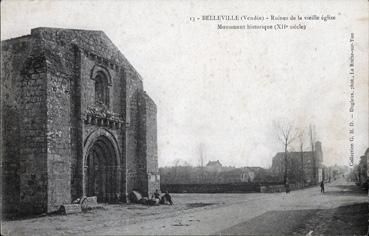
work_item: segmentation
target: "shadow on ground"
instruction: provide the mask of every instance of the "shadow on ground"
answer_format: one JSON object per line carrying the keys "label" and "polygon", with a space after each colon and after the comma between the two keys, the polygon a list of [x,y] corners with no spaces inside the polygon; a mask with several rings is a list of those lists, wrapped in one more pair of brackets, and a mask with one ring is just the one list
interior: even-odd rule
{"label": "shadow on ground", "polygon": [[[325,195],[348,196],[355,196],[362,195],[367,193],[367,190],[359,188],[358,186],[352,185],[331,185],[330,187],[326,188]],[[330,190],[331,187],[333,187],[339,190]]]}
{"label": "shadow on ground", "polygon": [[363,203],[361,204],[347,205],[332,209],[293,210],[285,211],[270,211],[263,214],[248,221],[239,224],[217,233],[216,235],[305,235],[309,233],[312,235],[365,235],[367,231],[368,213],[368,203]]}
{"label": "shadow on ground", "polygon": [[186,206],[188,209],[201,207],[214,205],[218,205],[220,203],[190,203],[186,204]]}

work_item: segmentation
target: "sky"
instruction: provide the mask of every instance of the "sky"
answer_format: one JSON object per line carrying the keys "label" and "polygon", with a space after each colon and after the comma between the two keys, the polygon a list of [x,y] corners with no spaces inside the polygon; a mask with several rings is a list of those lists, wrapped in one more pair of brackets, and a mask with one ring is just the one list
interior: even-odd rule
{"label": "sky", "polygon": [[[144,88],[158,105],[158,144],[159,166],[170,166],[177,162],[198,165],[201,145],[205,161],[216,160],[227,166],[255,166],[270,167],[273,156],[283,150],[283,145],[276,137],[278,132],[273,125],[276,121],[286,120],[300,130],[312,124],[315,128],[316,139],[322,142],[324,163],[328,165],[349,163],[350,144],[348,130],[350,98],[349,75],[350,33],[355,33],[355,134],[354,149],[356,163],[368,146],[368,27],[368,6],[366,1],[306,1],[302,2],[282,1],[163,1],[10,1],[1,1],[1,40],[28,34],[32,28],[41,27],[69,28],[104,31],[107,35],[143,77]],[[264,31],[260,30],[217,30],[217,24],[237,24],[232,22],[190,21],[190,17],[200,17],[208,15],[288,16],[292,15],[309,16],[314,14],[335,16],[337,20],[301,22],[307,24],[307,30]],[[298,150],[297,140],[290,145],[290,150]],[[305,150],[309,150],[309,143],[306,139],[304,143]]]}

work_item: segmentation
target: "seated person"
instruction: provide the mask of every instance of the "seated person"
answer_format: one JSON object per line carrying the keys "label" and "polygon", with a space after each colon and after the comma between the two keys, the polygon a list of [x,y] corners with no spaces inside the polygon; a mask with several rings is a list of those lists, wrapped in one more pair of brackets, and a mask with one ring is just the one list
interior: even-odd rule
{"label": "seated person", "polygon": [[152,198],[160,199],[160,194],[157,188],[156,191],[154,193]]}
{"label": "seated person", "polygon": [[172,199],[168,191],[167,190],[163,196],[162,195],[162,200],[163,204],[167,203],[167,202],[171,205],[173,205]]}
{"label": "seated person", "polygon": [[151,199],[148,199],[148,205],[159,205],[161,199],[160,198],[160,194],[157,188],[153,194],[152,193]]}

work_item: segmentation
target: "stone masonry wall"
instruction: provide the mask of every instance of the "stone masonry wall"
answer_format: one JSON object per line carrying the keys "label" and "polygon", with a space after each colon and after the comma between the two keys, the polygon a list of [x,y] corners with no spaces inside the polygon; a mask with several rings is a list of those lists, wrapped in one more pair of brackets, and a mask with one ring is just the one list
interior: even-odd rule
{"label": "stone masonry wall", "polygon": [[126,82],[126,95],[127,119],[126,123],[127,123],[125,140],[126,144],[126,169],[127,193],[131,192],[134,189],[141,191],[144,191],[142,184],[139,178],[139,167],[138,162],[139,154],[139,148],[141,148],[139,145],[139,118],[138,103],[139,93],[143,91],[142,86],[142,82],[134,73],[127,71],[129,72],[125,72]]}
{"label": "stone masonry wall", "polygon": [[144,95],[144,92],[139,92],[137,97],[138,111],[137,117],[138,125],[138,129],[139,129],[137,141],[138,141],[138,153],[137,164],[136,169],[137,167],[138,186],[140,186],[139,191],[145,196],[151,197],[151,194],[148,188],[148,184],[147,161],[147,148],[146,135],[147,131],[146,122],[146,103]]}
{"label": "stone masonry wall", "polygon": [[[108,71],[111,76],[111,80],[112,84],[108,86],[109,92],[109,105],[106,110],[111,113],[119,114],[123,120],[124,106],[121,97],[124,93],[123,90],[122,81],[120,73],[117,68],[113,68],[104,65],[100,62],[97,57],[93,56],[87,52],[81,51],[81,64],[80,68],[81,84],[81,113],[83,117],[87,117],[86,116],[88,109],[95,106],[95,89],[94,85],[95,81],[91,77],[91,72],[96,65],[101,65]],[[109,132],[113,134],[118,143],[122,145],[119,149],[123,149],[124,137],[124,132],[123,128],[116,129],[108,126],[104,126],[104,128],[109,130]],[[87,137],[92,133],[97,130],[100,126],[96,124],[87,124],[83,121],[82,128],[82,139],[85,143]],[[120,150],[120,155],[119,157],[121,165],[125,166],[124,156],[122,150]],[[125,185],[122,183],[120,183],[121,194],[125,194]],[[125,181],[125,175],[122,174],[121,179]],[[83,155],[86,155],[87,150],[84,150]],[[82,173],[78,174],[82,176]]]}
{"label": "stone masonry wall", "polygon": [[32,51],[25,61],[23,69],[20,72],[22,76],[21,85],[21,101],[22,120],[19,126],[21,130],[20,135],[20,169],[19,173],[20,177],[20,205],[19,209],[22,214],[31,214],[45,212],[47,209],[47,184],[48,179],[47,164],[46,129],[46,114],[47,110],[46,103],[46,62],[41,40],[36,39],[32,39],[31,42]]}
{"label": "stone masonry wall", "polygon": [[56,45],[46,41],[47,45],[46,49],[47,71],[47,144],[48,166],[48,212],[57,210],[61,204],[66,204],[71,202],[71,132],[72,123],[71,120],[71,86],[71,81],[73,81],[73,56],[68,49],[64,53],[64,48],[60,48]]}
{"label": "stone masonry wall", "polygon": [[[23,213],[38,213],[55,210],[60,204],[68,203],[73,199],[82,195],[83,158],[85,138],[96,128],[93,124],[85,124],[86,112],[93,103],[94,93],[93,81],[90,72],[94,65],[100,65],[108,70],[112,80],[109,90],[109,111],[121,117],[123,125],[111,132],[119,143],[122,173],[121,180],[121,190],[123,195],[134,189],[148,189],[147,174],[157,172],[156,125],[156,108],[152,100],[144,112],[145,116],[139,111],[139,97],[143,92],[142,80],[137,72],[103,32],[49,28],[37,28],[31,30],[31,35],[3,42],[2,69],[2,101],[3,147],[3,188],[5,207],[10,211],[17,211],[19,206]],[[142,128],[141,118],[145,119],[145,132],[141,134]],[[151,160],[140,161],[140,153]]]}
{"label": "stone masonry wall", "polygon": [[21,88],[22,78],[21,71],[29,53],[30,53],[30,44],[29,37],[21,37],[18,38],[2,42],[1,73],[1,118],[2,122],[1,133],[1,142],[2,192],[2,200],[3,212],[8,215],[17,213],[20,201],[20,180],[19,176],[20,162],[20,127],[22,120],[21,96],[22,92]]}
{"label": "stone masonry wall", "polygon": [[[47,211],[48,193],[47,194],[48,181],[46,134],[47,129],[46,125],[47,109],[46,103],[47,97],[47,76],[45,52],[43,42],[38,38],[33,38],[28,36],[6,41],[2,44],[3,52],[8,52],[3,54],[8,56],[3,57],[3,62],[10,63],[11,66],[6,66],[2,67],[2,79],[11,78],[11,87],[7,86],[7,83],[2,83],[8,92],[5,96],[4,105],[10,109],[5,109],[4,116],[4,121],[10,121],[6,125],[10,127],[4,130],[5,147],[4,160],[13,160],[10,166],[14,168],[11,172],[12,178],[5,178],[3,192],[9,196],[14,196],[10,202],[5,199],[4,205],[10,209],[4,209],[4,213],[17,212],[24,214],[33,214]],[[12,185],[13,189],[6,188]],[[18,203],[16,208],[13,204]]]}
{"label": "stone masonry wall", "polygon": [[[107,47],[113,47],[112,43],[100,31],[84,31],[61,29],[38,28],[32,30],[32,35],[42,38],[45,43],[46,50],[49,50],[50,70],[53,74],[49,76],[50,86],[50,90],[48,103],[50,114],[49,124],[50,134],[55,134],[60,135],[49,139],[49,171],[50,175],[49,194],[49,207],[56,206],[63,203],[68,202],[73,198],[81,197],[82,193],[82,174],[83,142],[88,133],[84,132],[83,115],[89,105],[94,97],[94,91],[91,91],[91,84],[90,71],[84,71],[83,63],[86,62],[92,67],[94,62],[89,61],[87,58],[81,58],[86,50],[96,58],[98,64],[107,64],[117,69],[114,63],[125,60],[112,49]],[[103,57],[112,58],[112,62],[103,61]],[[59,172],[53,171],[53,168],[59,166]],[[116,103],[111,104],[116,107]]]}
{"label": "stone masonry wall", "polygon": [[152,99],[145,93],[144,96],[145,100],[146,120],[145,125],[146,123],[146,135],[145,139],[146,143],[146,161],[148,180],[148,192],[153,193],[157,188],[160,192],[160,178],[158,166],[158,160],[157,137],[157,110],[156,105]]}
{"label": "stone masonry wall", "polygon": [[156,189],[160,190],[160,180],[158,167],[157,144],[157,131],[156,120],[157,111],[155,103],[152,100],[145,92],[139,93],[139,98],[138,102],[139,106],[139,119],[140,123],[139,132],[139,146],[138,171],[140,181],[140,185],[143,186],[141,191],[146,195],[150,197]]}
{"label": "stone masonry wall", "polygon": [[75,200],[83,195],[83,188],[82,183],[83,179],[82,172],[82,163],[83,151],[81,147],[83,146],[83,124],[81,106],[82,100],[81,96],[82,86],[81,77],[82,79],[81,67],[82,69],[81,50],[77,46],[73,46],[74,56],[74,74],[73,78],[70,82],[71,102],[70,106],[71,124],[70,128],[71,152],[70,162],[71,172],[71,200]]}
{"label": "stone masonry wall", "polygon": [[21,126],[20,165],[20,211],[25,214],[46,212],[47,208],[47,185],[48,177],[47,164],[46,129],[46,70],[44,57],[35,57],[29,59],[30,67],[25,71],[24,80],[22,81],[23,121]]}

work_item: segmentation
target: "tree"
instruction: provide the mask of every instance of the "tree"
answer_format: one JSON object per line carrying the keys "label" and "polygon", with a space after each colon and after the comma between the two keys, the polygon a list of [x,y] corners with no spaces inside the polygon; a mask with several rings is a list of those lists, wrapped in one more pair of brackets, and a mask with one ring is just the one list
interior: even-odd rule
{"label": "tree", "polygon": [[179,167],[180,159],[175,159],[174,162],[174,167],[173,165],[174,170],[174,174],[172,182],[173,181],[175,184],[177,181],[178,171]]}
{"label": "tree", "polygon": [[315,130],[315,126],[314,128],[312,124],[309,125],[309,130],[310,142],[312,155],[313,163],[313,172],[314,178],[313,183],[316,184],[317,184],[317,168],[316,163],[315,146],[316,139]]}
{"label": "tree", "polygon": [[181,169],[182,169],[181,178],[181,182],[184,183],[190,183],[191,181],[191,176],[194,174],[192,173],[194,168],[191,165],[191,164],[186,161],[184,161],[183,165]]}
{"label": "tree", "polygon": [[297,136],[298,138],[300,150],[301,166],[301,179],[302,187],[304,187],[304,155],[303,151],[305,139],[305,128],[301,128],[298,132]]}
{"label": "tree", "polygon": [[294,141],[295,137],[294,125],[289,121],[287,120],[280,120],[274,122],[274,126],[277,138],[283,145],[284,149],[284,183],[286,184],[288,180],[288,148],[290,144]]}
{"label": "tree", "polygon": [[204,174],[205,169],[204,171],[205,155],[205,147],[204,143],[200,143],[199,146],[199,159],[200,175],[200,183],[203,183],[204,182],[205,172]]}
{"label": "tree", "polygon": [[199,165],[200,167],[204,167],[205,157],[205,147],[204,143],[200,143],[199,146]]}

